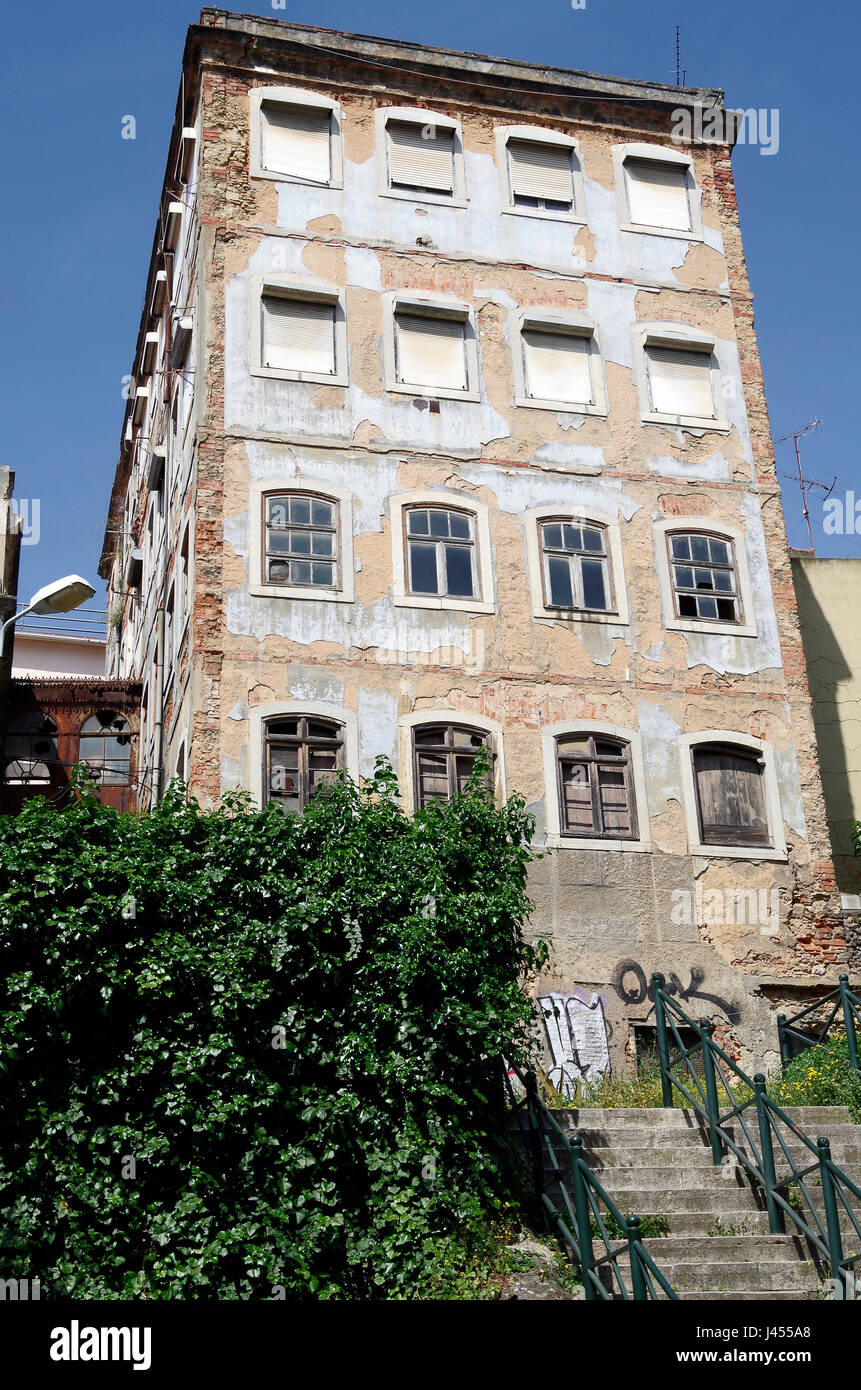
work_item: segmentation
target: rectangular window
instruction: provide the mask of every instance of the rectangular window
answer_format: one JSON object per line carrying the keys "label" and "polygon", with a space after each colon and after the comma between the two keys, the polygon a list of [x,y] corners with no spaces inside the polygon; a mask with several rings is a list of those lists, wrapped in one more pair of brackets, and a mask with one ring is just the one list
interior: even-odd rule
{"label": "rectangular window", "polygon": [[393,189],[404,188],[414,190],[454,194],[454,138],[452,129],[435,128],[429,115],[429,123],[425,125],[411,122],[391,121],[386,125],[387,138],[389,186]]}
{"label": "rectangular window", "polygon": [[590,337],[524,327],[522,334],[525,376],[528,396],[542,400],[589,404],[595,403],[591,365],[592,341]]}
{"label": "rectangular window", "polygon": [[301,181],[328,185],[331,180],[331,112],[300,106],[293,107],[281,102],[264,102],[262,106],[263,167],[271,172],[284,174]]}
{"label": "rectangular window", "polygon": [[564,520],[541,523],[541,537],[544,572],[546,606],[601,612],[610,611],[612,602],[605,528],[599,526]]}
{"label": "rectangular window", "polygon": [[333,784],[338,769],[344,767],[344,727],[334,721],[302,716],[290,718],[273,718],[265,724],[265,784],[267,801],[276,803],[284,813],[302,811],[316,791]]}
{"label": "rectangular window", "polygon": [[733,546],[728,539],[706,535],[672,533],[669,537],[672,586],[677,617],[736,623],[741,620]]}
{"label": "rectangular window", "polygon": [[416,726],[413,733],[414,767],[417,809],[423,808],[435,799],[448,800],[463,792],[474,767],[478,750],[490,745],[490,736],[484,732],[456,725]]}
{"label": "rectangular window", "polygon": [[397,311],[395,315],[395,344],[396,380],[406,385],[414,385],[417,389],[432,388],[467,391],[468,381],[464,320],[431,315],[420,315]]}
{"label": "rectangular window", "polygon": [[630,222],[651,227],[664,227],[671,230],[691,231],[691,220],[685,168],[679,165],[665,164],[632,158],[627,158],[625,164]]}
{"label": "rectangular window", "polygon": [[711,356],[709,352],[648,344],[646,348],[646,357],[650,397],[653,411],[660,414],[710,419],[716,418],[711,378]]}
{"label": "rectangular window", "polygon": [[317,301],[264,293],[262,297],[262,363],[264,367],[317,375],[336,375],[335,305],[327,301]]}
{"label": "rectangular window", "polygon": [[630,745],[623,742],[584,734],[559,737],[556,742],[562,833],[577,837],[620,839],[637,839],[637,829],[631,778]]}
{"label": "rectangular window", "polygon": [[430,508],[411,508],[407,513],[407,566],[409,593],[416,595],[436,595],[460,598],[476,598],[474,519],[467,514],[453,510]]}
{"label": "rectangular window", "polygon": [[511,139],[507,144],[512,205],[559,211],[571,211],[574,204],[571,148],[563,146]]}
{"label": "rectangular window", "polygon": [[770,846],[763,783],[763,763],[757,754],[732,746],[715,745],[695,747],[692,751],[697,806],[702,844]]}
{"label": "rectangular window", "polygon": [[264,583],[295,585],[327,589],[338,588],[338,506],[333,500],[308,495],[293,494],[266,497],[265,502],[265,522],[266,538],[264,564]]}

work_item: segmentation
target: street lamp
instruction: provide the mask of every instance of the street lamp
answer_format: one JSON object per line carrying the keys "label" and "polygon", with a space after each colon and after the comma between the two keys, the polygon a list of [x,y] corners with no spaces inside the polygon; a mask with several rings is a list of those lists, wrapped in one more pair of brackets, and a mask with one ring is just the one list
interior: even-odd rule
{"label": "street lamp", "polygon": [[95,588],[78,575],[69,575],[45,586],[36,592],[27,607],[4,622],[0,631],[0,657],[2,657],[5,646],[6,631],[27,614],[48,615],[68,612],[78,607],[95,595]]}

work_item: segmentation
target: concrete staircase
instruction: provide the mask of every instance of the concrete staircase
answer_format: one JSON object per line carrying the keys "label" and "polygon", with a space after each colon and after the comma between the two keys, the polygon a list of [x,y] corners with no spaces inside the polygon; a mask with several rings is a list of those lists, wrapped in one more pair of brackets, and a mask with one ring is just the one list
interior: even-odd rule
{"label": "concrete staircase", "polygon": [[[644,1239],[644,1244],[670,1285],[685,1300],[800,1300],[826,1297],[822,1282],[831,1273],[801,1234],[770,1235],[763,1201],[735,1162],[715,1168],[708,1142],[693,1111],[673,1109],[588,1109],[553,1112],[565,1135],[581,1134],[586,1161],[622,1215],[665,1216],[670,1227],[665,1235]],[[829,1137],[834,1161],[861,1188],[861,1125],[853,1124],[845,1107],[818,1107],[787,1110],[788,1117],[812,1138]],[[789,1149],[797,1166],[808,1166],[807,1151],[795,1141]],[[845,1253],[857,1248],[857,1236],[843,1218]],[[787,1163],[776,1144],[775,1163],[779,1175],[786,1171]],[[551,1184],[548,1194],[561,1206],[560,1188]],[[564,1165],[564,1146],[555,1139],[557,1160]],[[758,1139],[755,1111],[746,1123]],[[806,1183],[817,1194],[821,1192],[814,1174]],[[736,1121],[734,1137],[742,1148],[744,1137]],[[548,1155],[547,1174],[550,1179],[554,1171]],[[596,1256],[604,1249],[598,1241]]]}

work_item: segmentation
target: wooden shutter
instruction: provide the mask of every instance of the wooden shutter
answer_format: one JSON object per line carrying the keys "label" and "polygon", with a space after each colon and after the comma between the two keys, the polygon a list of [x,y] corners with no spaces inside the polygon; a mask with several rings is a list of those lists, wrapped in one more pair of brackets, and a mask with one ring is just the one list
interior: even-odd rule
{"label": "wooden shutter", "polygon": [[331,117],[329,112],[271,103],[263,103],[263,166],[270,171],[287,174],[304,181],[329,184],[331,176],[330,129]]}
{"label": "wooden shutter", "polygon": [[509,165],[512,195],[563,202],[571,205],[573,201],[572,159],[570,148],[549,144],[512,140],[508,144]]}
{"label": "wooden shutter", "polygon": [[397,380],[403,383],[465,391],[467,386],[464,321],[398,313],[396,319]]}
{"label": "wooden shutter", "polygon": [[432,137],[426,137],[423,133],[434,126],[430,117],[428,127],[417,123],[391,122],[387,125],[389,169],[389,179],[391,184],[451,193],[454,189],[453,134],[449,129],[436,130]]}
{"label": "wooden shutter", "polygon": [[524,353],[527,392],[530,397],[555,401],[591,404],[594,399],[590,365],[591,357],[591,340],[587,337],[525,328],[522,334]]}
{"label": "wooden shutter", "polygon": [[637,159],[627,159],[625,163],[631,223],[677,230],[690,231],[691,225],[685,168],[679,165],[655,163]]}
{"label": "wooden shutter", "polygon": [[769,844],[761,764],[756,757],[726,749],[695,749],[694,766],[701,829],[704,843],[731,844]]}
{"label": "wooden shutter", "polygon": [[647,346],[647,354],[649,385],[653,408],[657,413],[713,419],[715,414],[711,382],[710,357],[709,352]]}
{"label": "wooden shutter", "polygon": [[263,366],[317,374],[335,374],[334,304],[315,302],[270,295],[263,297]]}

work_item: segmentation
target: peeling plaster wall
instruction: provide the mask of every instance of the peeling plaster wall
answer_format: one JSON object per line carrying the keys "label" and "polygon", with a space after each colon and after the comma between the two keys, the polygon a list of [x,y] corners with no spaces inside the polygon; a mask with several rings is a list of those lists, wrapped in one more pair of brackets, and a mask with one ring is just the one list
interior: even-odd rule
{"label": "peeling plaster wall", "polygon": [[[704,229],[702,242],[620,230],[611,149],[622,140],[670,144],[666,111],[560,102],[557,110],[477,92],[437,105],[421,76],[400,73],[393,93],[374,91],[366,68],[311,58],[273,59],[260,85],[283,83],[326,92],[342,104],[344,189],[322,189],[249,176],[249,73],[230,63],[217,45],[203,79],[199,197],[203,293],[194,472],[188,482],[195,518],[191,790],[212,803],[229,788],[253,786],[262,751],[252,738],[256,708],[294,701],[337,708],[355,720],[359,774],[385,753],[405,781],[403,719],[424,710],[489,721],[501,743],[506,791],[521,792],[537,819],[539,845],[549,825],[541,730],[575,720],[629,730],[641,739],[645,802],[637,807],[646,850],[554,848],[532,867],[533,928],[552,940],[552,960],[538,993],[594,991],[602,998],[613,1066],[630,1053],[630,1023],[650,1017],[649,972],[675,972],[673,989],[693,1009],[724,1019],[746,1060],[767,1061],[774,1043],[773,1006],[761,994],[761,981],[833,974],[852,949],[839,924],[795,602],[727,151],[715,146],[692,149]],[[722,728],[761,740],[771,749],[788,854],[768,860],[691,854],[680,738]],[[352,493],[355,602],[251,594],[252,484],[300,484]],[[488,509],[493,611],[476,613],[402,607],[394,588],[390,500],[405,492],[453,490]],[[527,509],[545,506],[606,517],[618,527],[622,561],[613,583],[628,601],[627,621],[594,622],[535,617],[528,573]],[[477,330],[480,401],[440,400],[438,412],[384,387],[385,295],[399,289],[449,294],[472,306]],[[344,290],[349,384],[320,386],[252,374],[253,280],[269,274],[325,281]],[[659,523],[735,528],[748,559],[754,636],[670,630],[662,618]],[[607,416],[514,406],[515,321],[520,307],[537,305],[589,314],[600,340],[608,403]],[[643,424],[638,383],[636,324],[656,320],[688,323],[715,336],[726,431]],[[440,109],[462,122],[468,203],[461,209],[379,195],[374,110],[389,103]],[[580,141],[588,226],[502,213],[493,126],[527,121],[574,133]],[[754,917],[726,920],[708,906],[726,892],[753,894]]]}

